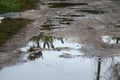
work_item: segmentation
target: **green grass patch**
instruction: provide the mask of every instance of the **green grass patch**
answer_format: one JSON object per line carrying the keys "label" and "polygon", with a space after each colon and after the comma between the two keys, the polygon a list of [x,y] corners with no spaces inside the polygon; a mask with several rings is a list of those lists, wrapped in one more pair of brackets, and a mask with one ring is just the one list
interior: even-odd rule
{"label": "green grass patch", "polygon": [[35,7],[37,6],[35,4],[40,0],[0,0],[0,14],[10,12],[17,11],[21,11],[34,8]]}
{"label": "green grass patch", "polygon": [[20,18],[16,19],[12,19],[9,18],[2,20],[2,23],[0,23],[0,46],[1,46],[11,37],[15,34],[26,25],[32,21],[33,20],[23,19],[18,19]]}

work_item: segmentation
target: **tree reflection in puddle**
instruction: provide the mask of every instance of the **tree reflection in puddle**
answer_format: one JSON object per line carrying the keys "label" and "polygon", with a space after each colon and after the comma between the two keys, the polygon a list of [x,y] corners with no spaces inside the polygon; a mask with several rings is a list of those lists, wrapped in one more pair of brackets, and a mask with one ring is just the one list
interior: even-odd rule
{"label": "tree reflection in puddle", "polygon": [[31,53],[28,57],[29,60],[34,60],[41,57],[43,59],[42,51],[38,51],[40,52],[35,52]]}
{"label": "tree reflection in puddle", "polygon": [[111,65],[109,67],[107,73],[109,74],[106,76],[106,80],[120,80],[120,60],[119,62],[120,59],[115,57],[113,57],[112,60]]}
{"label": "tree reflection in puddle", "polygon": [[30,42],[31,40],[34,44],[33,47],[41,48],[42,49],[47,47],[49,49],[53,48],[54,50],[55,47],[53,43],[55,40],[60,40],[62,44],[63,43],[64,43],[63,39],[61,38],[47,35],[43,34],[45,33],[41,33],[37,36],[35,36],[30,39]]}
{"label": "tree reflection in puddle", "polygon": [[[15,74],[17,77],[22,76],[19,70],[23,70],[22,75],[23,73],[27,76],[32,74],[33,75],[29,77],[19,78],[17,80],[21,80],[21,79],[26,80],[33,80],[33,78],[37,80],[39,79],[46,80],[50,79],[51,80],[91,80],[119,80],[119,75],[118,73],[120,72],[119,68],[120,58],[119,56],[108,57],[96,56],[85,55],[81,50],[80,52],[80,48],[82,48],[81,44],[77,43],[68,42],[63,38],[56,37],[52,36],[50,36],[44,33],[41,33],[37,36],[35,36],[30,39],[30,43],[28,43],[32,45],[28,45],[26,49],[24,46],[24,48],[26,51],[28,53],[27,60],[31,60],[33,61],[29,61],[20,67],[19,66],[11,67],[16,69],[7,68],[9,69],[3,69],[0,73],[0,79],[1,77],[1,72],[11,76],[6,76],[5,76],[3,80],[5,80],[12,79],[10,77],[14,80],[16,80],[16,79],[13,79]],[[27,51],[30,47],[34,47],[30,50],[32,51]],[[48,76],[46,78],[46,74],[50,76]],[[5,73],[8,71],[10,73]],[[12,76],[10,72],[14,73],[12,74]],[[3,74],[2,76],[4,76]],[[15,71],[12,71],[13,70]],[[39,76],[40,75],[42,76]],[[54,76],[55,75],[57,76]],[[51,77],[52,76],[54,77]]]}
{"label": "tree reflection in puddle", "polygon": [[54,42],[55,40],[59,41],[63,44],[64,43],[63,38],[56,37],[47,35],[43,33],[41,33],[37,36],[33,36],[30,40],[29,43],[32,45],[28,45],[28,47],[23,48],[23,50],[27,50],[28,52],[32,52],[28,57],[29,60],[35,60],[37,58],[42,57],[43,60],[42,51],[43,50],[48,50],[53,49],[58,50],[63,49],[61,48],[57,48],[55,49]]}
{"label": "tree reflection in puddle", "polygon": [[116,63],[110,67],[111,76],[110,76],[109,80],[120,80],[120,62],[118,62]]}
{"label": "tree reflection in puddle", "polygon": [[[105,72],[103,72],[103,66],[104,68],[103,63],[103,62],[105,59],[98,57],[97,67],[96,76],[96,80],[120,80],[120,63],[119,59],[120,61],[119,57],[113,57],[110,59],[112,59],[110,63],[108,64],[110,64],[107,68]],[[115,59],[117,58],[118,60]]]}

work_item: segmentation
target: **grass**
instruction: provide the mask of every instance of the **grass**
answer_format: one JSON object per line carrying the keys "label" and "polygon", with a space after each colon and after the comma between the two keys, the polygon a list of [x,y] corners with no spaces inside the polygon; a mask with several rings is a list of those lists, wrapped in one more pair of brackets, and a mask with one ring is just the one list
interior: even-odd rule
{"label": "grass", "polygon": [[[32,21],[33,20],[24,19],[20,19],[16,18],[18,19],[12,19],[8,18],[3,20],[2,19],[2,23],[0,23],[0,46],[2,46],[8,39],[9,41],[9,37],[10,38],[20,30],[26,25]],[[0,14],[11,12],[23,11],[26,10],[31,9],[36,7],[36,3],[41,0],[0,0]]]}
{"label": "grass", "polygon": [[0,14],[10,12],[17,11],[21,11],[34,8],[36,5],[35,6],[36,2],[40,1],[38,0],[0,0]]}
{"label": "grass", "polygon": [[13,19],[7,18],[3,20],[2,19],[2,23],[0,23],[0,46],[1,46],[10,38],[15,34],[26,25],[32,21],[32,20],[25,19],[21,19],[17,18],[19,19]]}

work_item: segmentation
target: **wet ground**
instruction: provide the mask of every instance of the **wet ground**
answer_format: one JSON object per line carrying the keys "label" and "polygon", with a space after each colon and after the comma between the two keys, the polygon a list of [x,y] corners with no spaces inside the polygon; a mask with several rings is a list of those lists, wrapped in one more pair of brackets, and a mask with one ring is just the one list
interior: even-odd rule
{"label": "wet ground", "polygon": [[28,25],[16,35],[9,41],[3,46],[5,47],[0,49],[0,80],[9,80],[7,79],[14,80],[51,80],[120,80],[120,14],[120,0],[106,0],[108,1],[100,0],[63,0],[49,0],[47,1],[41,0],[40,7],[35,10],[30,10],[20,13],[20,16],[23,18],[35,19],[35,22]]}

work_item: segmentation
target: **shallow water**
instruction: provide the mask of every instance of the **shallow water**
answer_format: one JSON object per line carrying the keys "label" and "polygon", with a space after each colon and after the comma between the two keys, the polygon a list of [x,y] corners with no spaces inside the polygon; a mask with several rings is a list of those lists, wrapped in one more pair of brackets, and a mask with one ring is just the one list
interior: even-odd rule
{"label": "shallow water", "polygon": [[[83,44],[72,42],[68,39],[52,36],[47,35],[43,33],[41,33],[37,36],[32,37],[28,43],[25,47],[21,48],[21,51],[27,52],[23,59],[27,61],[27,62],[17,65],[9,67],[3,68],[0,72],[0,80],[41,80],[82,80],[110,80],[110,78],[113,80],[114,80],[114,78],[119,78],[120,75],[116,73],[119,71],[120,63],[120,57],[117,56],[113,57],[100,57],[92,56],[94,57],[88,56],[86,56],[81,50]],[[44,46],[46,42],[48,43],[49,47],[45,46]],[[28,50],[32,47],[33,48],[32,51],[30,51]],[[37,41],[39,42],[39,46],[38,47]],[[51,47],[52,44],[55,47]],[[117,80],[119,79],[115,79]]]}

